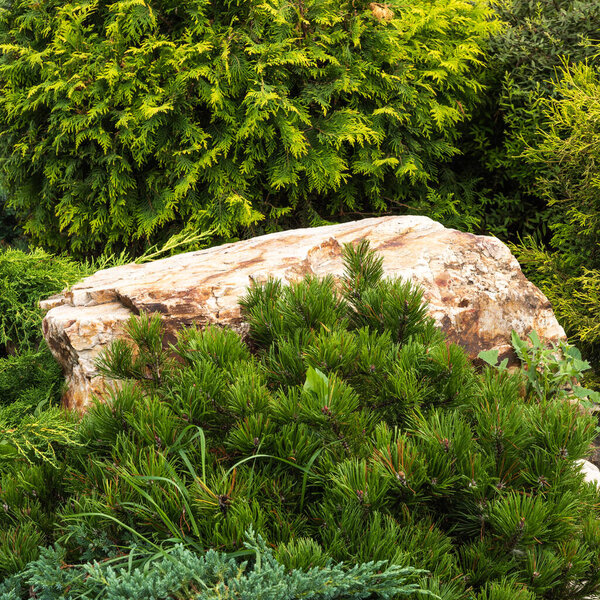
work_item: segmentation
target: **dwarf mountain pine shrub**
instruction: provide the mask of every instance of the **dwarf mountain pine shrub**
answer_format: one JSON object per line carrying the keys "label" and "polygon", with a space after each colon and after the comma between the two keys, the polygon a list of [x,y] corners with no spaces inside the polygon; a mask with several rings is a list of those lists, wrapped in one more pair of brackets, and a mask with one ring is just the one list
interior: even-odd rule
{"label": "dwarf mountain pine shrub", "polygon": [[454,200],[429,194],[448,159],[456,154],[457,124],[468,117],[482,90],[478,75],[483,41],[496,27],[486,2],[454,0],[394,0],[384,5],[365,1],[309,0],[289,2],[281,0],[213,3],[203,0],[182,3],[131,1],[76,0],[72,2],[11,0],[0,10],[0,176],[26,232],[36,242],[53,251],[67,249],[82,255],[127,247],[142,253],[148,241],[159,242],[184,227],[228,238],[249,227],[253,232],[274,229],[284,217],[317,224],[323,218],[400,209],[408,199],[414,209],[440,216],[452,210]]}
{"label": "dwarf mountain pine shrub", "polygon": [[[342,280],[310,278],[286,287],[274,280],[254,284],[240,303],[250,328],[247,342],[230,329],[184,329],[168,353],[164,350],[159,316],[141,315],[129,323],[130,340],[114,344],[101,361],[102,369],[122,382],[105,402],[96,404],[78,425],[80,446],[65,446],[62,464],[18,462],[0,481],[0,529],[32,522],[45,545],[60,542],[59,559],[46,549],[38,562],[19,572],[30,553],[4,567],[3,575],[16,577],[25,593],[37,572],[63,590],[75,576],[91,561],[112,561],[128,547],[159,557],[177,542],[198,561],[208,547],[221,552],[245,552],[245,533],[252,528],[267,544],[286,572],[328,567],[330,560],[352,565],[373,561],[428,570],[408,580],[446,600],[584,599],[600,587],[600,523],[597,512],[598,490],[584,482],[576,460],[586,455],[595,432],[595,422],[550,385],[541,395],[526,372],[487,368],[478,375],[461,348],[448,343],[424,309],[421,291],[403,281],[384,279],[381,262],[364,243],[344,249],[347,270]],[[151,569],[131,576],[129,572],[115,575],[115,584],[150,585]],[[99,591],[93,577],[88,588],[78,581],[81,591]],[[0,555],[11,541],[0,542]]]}

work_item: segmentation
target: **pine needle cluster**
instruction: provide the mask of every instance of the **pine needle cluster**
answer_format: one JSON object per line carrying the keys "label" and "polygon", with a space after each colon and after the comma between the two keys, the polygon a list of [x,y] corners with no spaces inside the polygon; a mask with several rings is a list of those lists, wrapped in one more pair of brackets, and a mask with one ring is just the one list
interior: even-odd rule
{"label": "pine needle cluster", "polygon": [[[577,460],[586,456],[595,433],[594,419],[570,401],[564,389],[537,385],[542,375],[490,367],[478,374],[461,348],[448,343],[427,314],[420,291],[406,282],[382,278],[381,260],[364,244],[345,247],[346,272],[342,280],[309,278],[287,287],[274,280],[252,286],[240,303],[250,328],[247,341],[227,328],[185,329],[166,352],[159,316],[141,315],[129,323],[130,340],[114,345],[102,359],[103,370],[121,381],[109,399],[95,405],[78,425],[78,445],[61,446],[65,459],[58,467],[24,461],[0,480],[0,525],[10,528],[12,539],[23,522],[46,544],[59,542],[66,568],[40,571],[62,591],[88,561],[117,559],[135,545],[145,556],[169,552],[175,542],[197,557],[208,549],[244,555],[246,534],[252,528],[272,549],[275,560],[289,572],[375,562],[428,571],[407,573],[406,581],[446,600],[584,599],[600,587],[600,522],[597,514],[598,490],[584,481]],[[14,565],[0,563],[2,573],[39,588],[28,578],[43,562],[22,570],[20,565],[32,559],[31,550],[13,551]],[[134,584],[144,586],[152,579],[147,569]],[[548,377],[562,371],[549,364]],[[0,541],[0,556],[11,540]],[[522,341],[519,350],[525,357],[529,349]]]}

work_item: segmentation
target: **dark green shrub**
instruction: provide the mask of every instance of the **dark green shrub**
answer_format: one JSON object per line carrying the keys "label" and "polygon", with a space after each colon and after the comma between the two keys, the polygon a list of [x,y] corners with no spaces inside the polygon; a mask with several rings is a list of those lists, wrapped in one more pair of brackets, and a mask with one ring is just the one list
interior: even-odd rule
{"label": "dark green shrub", "polygon": [[[40,300],[63,289],[81,277],[87,268],[65,258],[51,256],[40,250],[30,252],[9,249],[0,251],[0,474],[20,468],[20,464],[44,461],[58,468],[61,457],[57,457],[55,447],[67,443],[77,443],[73,435],[73,427],[58,410],[50,407],[58,403],[63,385],[63,378],[60,368],[41,339],[41,312],[38,305]],[[14,536],[29,531],[30,523],[26,521],[13,530]],[[6,541],[10,554],[10,536]],[[37,550],[37,541],[30,549]],[[0,543],[0,554],[4,551]]]}
{"label": "dark green shrub", "polygon": [[[57,466],[60,461],[54,447],[66,443],[74,443],[72,427],[55,409],[47,410],[59,401],[63,383],[63,377],[60,368],[42,341],[40,300],[60,291],[81,277],[87,268],[68,259],[49,255],[39,249],[28,253],[13,249],[0,250],[0,474],[18,467],[20,462],[45,461]],[[17,525],[13,533],[18,536],[30,526],[26,520],[22,527]],[[7,538],[8,552],[11,552],[9,542],[11,538]],[[31,548],[37,550],[37,541]],[[0,554],[4,550],[0,542]]]}
{"label": "dark green shrub", "polygon": [[[422,586],[448,600],[468,599],[470,585],[484,600],[507,597],[573,599],[587,596],[600,585],[600,532],[596,519],[597,490],[584,484],[575,460],[585,456],[595,432],[593,418],[572,405],[562,386],[545,385],[560,376],[581,375],[575,364],[557,368],[549,354],[540,374],[490,369],[478,376],[460,348],[448,344],[422,308],[420,293],[408,284],[381,279],[381,262],[363,245],[345,249],[347,272],[341,286],[329,278],[283,287],[274,280],[251,288],[241,304],[250,326],[251,349],[232,331],[215,328],[183,330],[175,347],[176,362],[163,349],[159,317],[142,316],[128,325],[132,341],[115,344],[102,361],[103,369],[124,382],[108,401],[95,405],[79,425],[79,446],[60,446],[66,454],[62,474],[49,479],[52,466],[44,459],[46,489],[55,491],[44,499],[15,496],[20,476],[32,481],[35,466],[23,461],[23,476],[16,467],[1,484],[0,499],[9,509],[0,519],[13,524],[33,520],[49,544],[59,538],[70,565],[113,556],[121,547],[136,544],[151,553],[178,541],[197,554],[209,547],[227,551],[241,550],[245,532],[252,528],[274,548],[276,557],[289,569],[322,566],[330,559],[352,564],[374,560],[426,569],[432,574],[421,578]],[[520,344],[520,353],[534,361],[538,351]],[[47,527],[52,513],[57,527]]]}
{"label": "dark green shrub", "polygon": [[[5,455],[3,443],[0,447],[0,485],[2,499],[0,506],[0,580],[23,569],[27,563],[37,558],[39,554],[39,547],[51,544],[55,541],[56,511],[64,501],[65,495],[64,466],[62,462],[58,469],[46,461],[33,466],[23,458]],[[0,424],[0,431],[6,432]]]}
{"label": "dark green shrub", "polygon": [[23,352],[19,354],[0,359],[0,422],[10,412],[15,416],[8,421],[17,422],[24,413],[32,410],[41,405],[53,403],[60,395],[63,380],[59,365],[55,361],[45,346],[39,350]]}
{"label": "dark green shrub", "polygon": [[[446,600],[500,600],[510,598],[584,599],[600,587],[600,528],[596,516],[598,490],[584,483],[576,460],[586,455],[595,432],[595,419],[572,404],[563,383],[582,374],[575,352],[563,364],[552,354],[518,341],[518,349],[530,368],[512,373],[502,367],[477,374],[461,348],[448,344],[422,306],[420,292],[406,283],[381,279],[381,262],[362,244],[345,248],[346,276],[342,281],[310,279],[285,288],[274,280],[252,286],[241,305],[250,326],[249,345],[232,331],[216,328],[183,330],[170,354],[163,349],[160,318],[141,315],[128,325],[131,340],[114,344],[101,361],[103,370],[122,381],[105,403],[97,403],[78,425],[79,440],[50,440],[57,459],[20,457],[0,482],[0,524],[15,527],[30,522],[44,544],[60,543],[67,569],[54,570],[43,562],[55,555],[50,550],[18,576],[18,581],[35,587],[34,572],[63,589],[85,569],[92,574],[81,592],[101,592],[88,561],[117,559],[123,548],[138,547],[139,558],[171,552],[174,541],[185,545],[190,559],[210,548],[228,552],[243,551],[245,533],[251,528],[266,541],[285,570],[325,568],[329,560],[351,564],[379,561],[430,571],[419,576],[419,585]],[[135,586],[154,585],[149,571],[135,576]],[[130,581],[129,575],[114,576],[115,587]]]}
{"label": "dark green shrub", "polygon": [[399,210],[408,199],[414,209],[461,218],[454,199],[433,193],[446,161],[456,154],[457,124],[467,118],[482,92],[478,76],[482,42],[496,27],[486,2],[451,0],[394,0],[385,5],[329,0],[211,3],[206,0],[177,4],[167,1],[98,3],[16,0],[5,5],[0,17],[0,150],[2,178],[9,192],[9,201],[33,240],[54,251],[68,248],[78,253],[101,253],[105,246],[142,252],[148,240],[159,241],[184,227],[229,237],[249,226],[253,232],[274,229],[284,217],[314,224],[330,216],[341,218],[372,211]]}
{"label": "dark green shrub", "polygon": [[[493,4],[496,12],[505,25],[501,31],[490,38],[488,49],[490,57],[488,74],[494,77],[496,84],[490,91],[492,99],[496,101],[500,114],[496,116],[502,124],[501,146],[491,147],[487,157],[490,162],[491,171],[506,168],[510,177],[516,180],[524,187],[534,183],[535,178],[527,164],[519,160],[528,140],[536,138],[543,115],[538,105],[539,98],[560,98],[560,89],[556,88],[557,70],[565,62],[574,63],[593,57],[597,51],[593,44],[600,29],[600,5],[590,0],[560,0],[540,3],[527,0],[495,0]],[[488,143],[494,143],[493,137]]]}
{"label": "dark green shrub", "polygon": [[551,220],[543,197],[535,188],[537,175],[553,171],[549,163],[538,163],[534,169],[522,156],[528,144],[535,144],[545,119],[540,100],[561,97],[561,87],[556,85],[557,72],[564,63],[576,63],[596,56],[597,48],[590,42],[597,41],[600,28],[600,5],[594,0],[561,0],[537,2],[529,0],[493,0],[492,5],[505,26],[490,38],[487,50],[488,57],[485,82],[487,86],[486,101],[481,105],[467,131],[461,146],[469,160],[459,159],[456,168],[466,180],[461,198],[468,199],[468,210],[481,217],[482,229],[516,241],[517,235],[534,234],[548,240],[548,226]]}

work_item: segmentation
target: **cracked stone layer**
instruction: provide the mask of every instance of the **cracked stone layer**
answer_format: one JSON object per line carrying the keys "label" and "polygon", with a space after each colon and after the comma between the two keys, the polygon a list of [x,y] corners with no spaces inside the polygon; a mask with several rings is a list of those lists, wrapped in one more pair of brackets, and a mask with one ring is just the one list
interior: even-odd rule
{"label": "cracked stone layer", "polygon": [[288,283],[309,274],[341,276],[343,269],[341,254],[343,245],[367,238],[382,257],[386,276],[407,278],[423,287],[431,315],[452,341],[462,345],[473,360],[481,350],[497,348],[502,356],[513,358],[509,341],[513,328],[521,337],[535,329],[543,339],[554,342],[564,338],[564,332],[556,320],[548,300],[522,273],[518,263],[504,244],[495,238],[470,234],[448,229],[426,217],[403,216],[369,219],[324,227],[286,231],[199,251],[179,255],[145,264],[131,264],[100,271],[60,294],[41,302],[41,307],[47,312],[43,322],[43,333],[50,348],[64,369],[68,384],[64,405],[83,411],[94,395],[103,396],[107,385],[95,369],[95,360],[111,341],[123,335],[123,325],[131,315],[143,311],[160,313],[170,342],[182,326],[194,324],[202,326],[213,323],[232,327],[243,334],[244,326],[237,302],[252,280],[261,281],[272,275]]}

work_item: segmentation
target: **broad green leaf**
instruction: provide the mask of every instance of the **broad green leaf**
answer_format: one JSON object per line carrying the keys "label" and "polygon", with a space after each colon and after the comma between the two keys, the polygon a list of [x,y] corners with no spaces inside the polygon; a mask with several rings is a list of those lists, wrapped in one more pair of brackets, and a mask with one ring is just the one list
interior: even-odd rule
{"label": "broad green leaf", "polygon": [[498,362],[499,352],[496,348],[491,350],[486,350],[482,351],[478,354],[478,358],[482,360],[488,364],[492,366],[496,366]]}
{"label": "broad green leaf", "polygon": [[306,380],[304,386],[304,390],[310,392],[319,393],[319,391],[328,386],[328,379],[326,375],[319,370],[311,367],[307,371]]}

